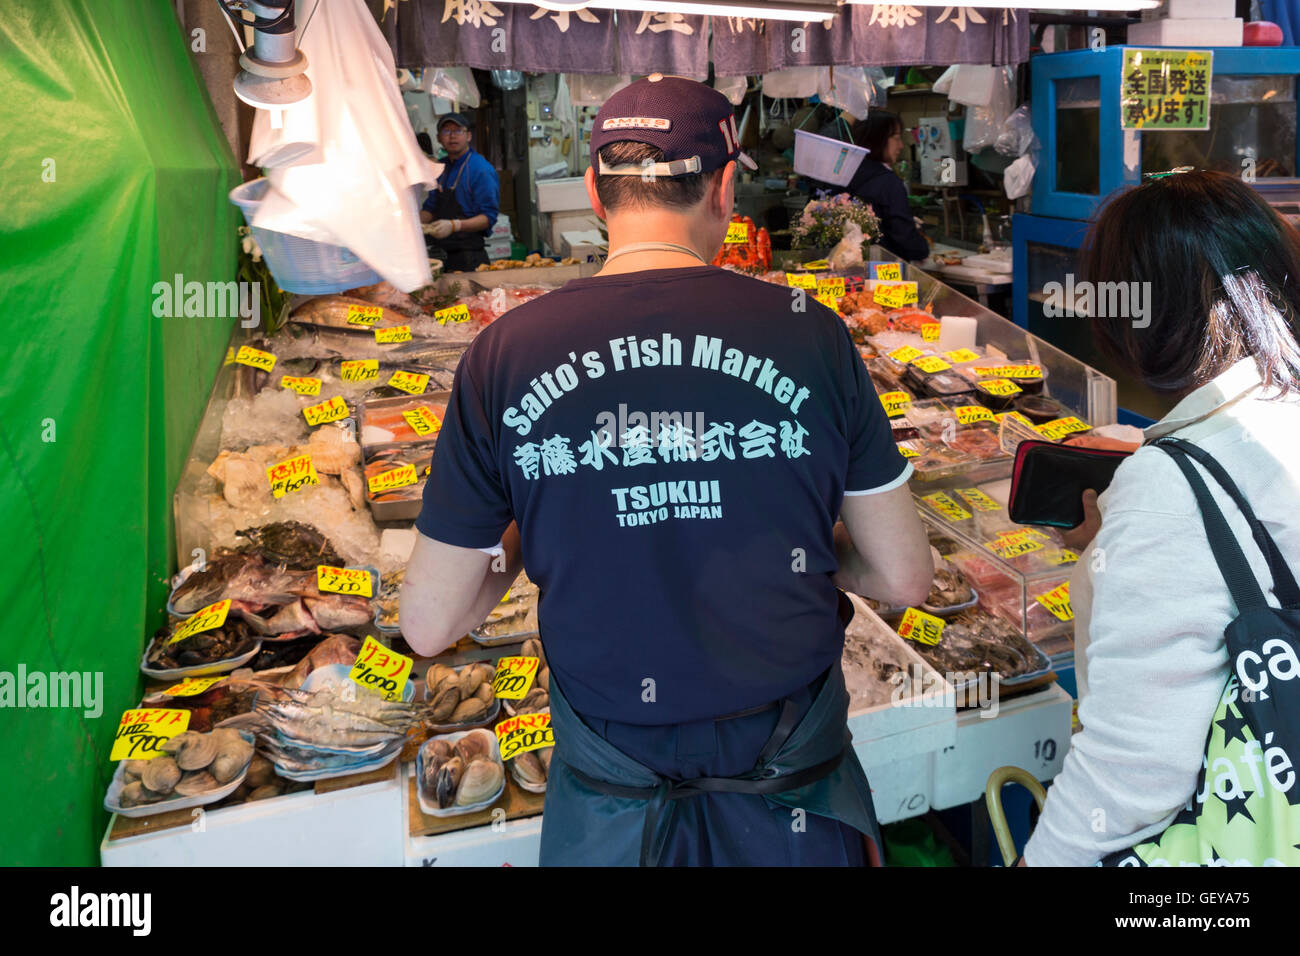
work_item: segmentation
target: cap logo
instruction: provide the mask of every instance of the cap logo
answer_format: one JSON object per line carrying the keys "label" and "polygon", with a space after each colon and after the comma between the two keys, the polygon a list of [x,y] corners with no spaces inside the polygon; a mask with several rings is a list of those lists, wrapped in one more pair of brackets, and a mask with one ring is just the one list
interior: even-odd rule
{"label": "cap logo", "polygon": [[723,137],[726,148],[729,155],[735,152],[739,149],[738,134],[735,122],[734,114],[718,121],[718,124]]}
{"label": "cap logo", "polygon": [[602,124],[602,130],[632,129],[645,129],[666,131],[671,129],[671,121],[663,118],[639,117],[620,117],[605,119]]}

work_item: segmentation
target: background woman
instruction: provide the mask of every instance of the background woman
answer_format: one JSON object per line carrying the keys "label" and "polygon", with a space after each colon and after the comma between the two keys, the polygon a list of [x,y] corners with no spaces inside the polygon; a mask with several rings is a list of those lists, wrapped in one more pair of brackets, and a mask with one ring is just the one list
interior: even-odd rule
{"label": "background woman", "polygon": [[882,110],[871,110],[866,119],[855,124],[852,135],[855,143],[868,149],[868,154],[846,188],[848,192],[871,205],[881,224],[882,232],[881,245],[904,260],[920,260],[929,256],[929,244],[917,226],[911,212],[905,185],[891,167],[900,157],[904,148],[901,121],[896,114]]}

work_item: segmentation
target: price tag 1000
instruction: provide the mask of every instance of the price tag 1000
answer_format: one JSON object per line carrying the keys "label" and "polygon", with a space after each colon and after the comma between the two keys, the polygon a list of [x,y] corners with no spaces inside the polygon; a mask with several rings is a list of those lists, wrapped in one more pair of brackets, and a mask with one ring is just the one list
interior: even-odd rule
{"label": "price tag 1000", "polygon": [[899,623],[897,633],[904,638],[933,646],[939,642],[945,625],[943,619],[914,608],[908,608]]}
{"label": "price tag 1000", "polygon": [[232,603],[228,598],[214,603],[203,608],[191,615],[173,634],[167,644],[173,644],[184,640],[196,634],[223,626]]}
{"label": "price tag 1000", "polygon": [[1070,601],[1069,590],[1070,586],[1068,581],[1045,593],[1035,596],[1035,600],[1041,604],[1058,619],[1064,622],[1072,621],[1074,617]]}
{"label": "price tag 1000", "polygon": [[317,587],[319,591],[362,596],[368,598],[373,597],[373,583],[370,571],[363,568],[341,568],[332,566],[320,565],[317,569]]}
{"label": "price tag 1000", "polygon": [[994,421],[993,414],[985,407],[976,405],[954,406],[954,412],[960,424],[968,425],[981,421]]}
{"label": "price tag 1000", "polygon": [[519,700],[526,696],[539,669],[540,659],[531,656],[502,657],[498,662],[492,686],[494,696],[504,699]]}
{"label": "price tag 1000", "polygon": [[1076,417],[1071,416],[1053,420],[1041,425],[1037,429],[1042,435],[1050,440],[1056,441],[1072,433],[1089,430],[1090,426]]}
{"label": "price tag 1000", "polygon": [[502,760],[508,760],[522,753],[547,747],[554,746],[554,737],[550,714],[529,713],[510,718],[497,724],[494,728]]}
{"label": "price tag 1000", "polygon": [[786,276],[787,286],[793,288],[801,288],[809,290],[814,290],[817,288],[816,277],[809,274],[799,274],[786,272]]}
{"label": "price tag 1000", "polygon": [[319,479],[310,455],[301,455],[266,468],[273,495],[277,499],[305,487],[319,484]]}
{"label": "price tag 1000", "polygon": [[922,371],[931,374],[951,369],[950,365],[937,356],[924,356],[914,360],[910,363]]}
{"label": "price tag 1000", "polygon": [[385,700],[400,701],[413,664],[413,659],[397,653],[384,647],[371,636],[367,636],[348,676],[361,686],[379,693]]}
{"label": "price tag 1000", "polygon": [[972,514],[963,508],[947,494],[939,492],[923,496],[922,500],[926,502],[933,508],[953,521],[961,521],[971,518]]}
{"label": "price tag 1000", "polygon": [[924,354],[919,350],[911,346],[903,346],[887,353],[888,356],[896,361],[905,364],[909,364]]}
{"label": "price tag 1000", "polygon": [[1011,380],[1003,378],[980,380],[978,385],[990,394],[1003,397],[1014,396],[1022,391],[1021,387]]}
{"label": "price tag 1000", "polygon": [[416,409],[402,413],[403,417],[419,437],[423,437],[440,431],[442,423],[438,416],[427,407],[422,406]]}
{"label": "price tag 1000", "polygon": [[1042,541],[1029,537],[1014,537],[1010,538],[999,538],[984,545],[1003,559],[1011,559],[1041,549],[1043,545]]}
{"label": "price tag 1000", "polygon": [[980,489],[971,487],[972,488],[955,488],[956,493],[968,504],[979,511],[988,512],[996,512],[1001,510],[1001,506]]}
{"label": "price tag 1000", "polygon": [[153,709],[137,708],[124,712],[116,731],[110,755],[111,762],[127,759],[151,759],[162,754],[161,748],[164,743],[188,729],[191,711],[186,709]]}

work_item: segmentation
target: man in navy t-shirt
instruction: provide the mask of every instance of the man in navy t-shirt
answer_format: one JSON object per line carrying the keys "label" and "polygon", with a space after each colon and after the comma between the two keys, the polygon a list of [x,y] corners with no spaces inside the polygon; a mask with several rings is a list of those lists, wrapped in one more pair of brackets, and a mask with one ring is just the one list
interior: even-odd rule
{"label": "man in navy t-shirt", "polygon": [[[795,831],[781,795],[804,781],[865,779],[845,742],[843,705],[819,728],[798,724],[824,694],[842,693],[843,628],[836,585],[894,603],[919,604],[933,573],[928,546],[905,484],[911,470],[892,442],[890,426],[847,330],[834,313],[797,291],[708,266],[728,229],[739,150],[733,111],[722,95],[695,81],[655,75],[615,94],[597,116],[588,186],[594,209],[608,221],[611,252],[603,271],[515,309],[480,334],[459,367],[432,466],[402,598],[402,630],[417,652],[436,654],[484,619],[523,565],[540,590],[539,627],[552,675],[552,715],[556,741],[544,820],[542,862],[855,863],[862,859],[859,816],[816,810]],[[604,833],[589,820],[633,792],[691,790],[690,799],[647,798],[644,812]],[[766,765],[782,742],[793,748],[800,733],[828,743],[831,759],[803,768],[795,758]],[[784,777],[783,766],[799,772],[783,790],[734,784],[735,778]],[[628,858],[619,838],[632,829],[641,849]]]}

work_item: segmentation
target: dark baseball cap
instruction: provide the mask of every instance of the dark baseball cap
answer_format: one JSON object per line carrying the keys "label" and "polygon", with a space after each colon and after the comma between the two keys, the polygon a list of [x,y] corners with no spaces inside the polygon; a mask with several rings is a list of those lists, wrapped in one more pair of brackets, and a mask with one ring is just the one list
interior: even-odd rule
{"label": "dark baseball cap", "polygon": [[467,130],[470,130],[470,123],[464,114],[457,112],[451,112],[440,117],[437,124],[437,128],[440,132],[444,124],[451,122],[456,124]]}
{"label": "dark baseball cap", "polygon": [[[735,159],[752,170],[758,165],[740,150],[734,108],[724,95],[706,84],[685,78],[656,73],[632,83],[613,94],[600,109],[595,119],[590,144],[592,165],[603,175],[644,175],[648,170],[659,176],[672,177],[712,171]],[[604,146],[618,141],[631,141],[649,144],[663,151],[665,161],[650,167],[632,164],[612,168],[602,163],[597,152]]]}

